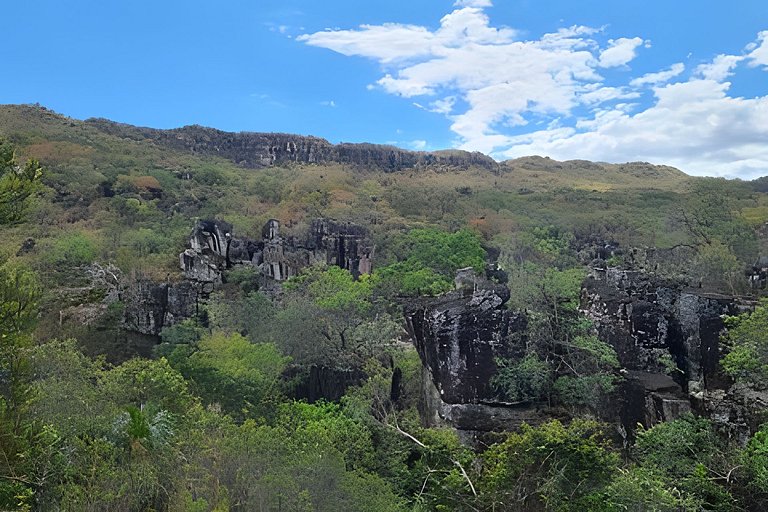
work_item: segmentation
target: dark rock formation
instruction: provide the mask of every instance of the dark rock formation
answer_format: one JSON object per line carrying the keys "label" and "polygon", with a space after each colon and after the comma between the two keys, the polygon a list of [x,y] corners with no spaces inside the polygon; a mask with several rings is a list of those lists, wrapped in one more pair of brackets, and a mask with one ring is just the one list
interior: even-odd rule
{"label": "dark rock formation", "polygon": [[615,348],[622,366],[630,370],[662,374],[669,369],[663,362],[671,358],[679,370],[678,383],[687,391],[695,392],[709,388],[721,387],[725,382],[718,363],[720,357],[719,336],[724,327],[722,316],[737,314],[746,306],[730,296],[703,293],[699,290],[686,288],[680,283],[655,277],[645,272],[608,268],[593,270],[592,275],[585,281],[582,293],[582,308],[595,325],[600,336]]}
{"label": "dark rock formation", "polygon": [[[757,427],[756,413],[768,400],[768,395],[735,387],[723,372],[720,363],[723,351],[719,341],[724,328],[724,315],[736,315],[754,307],[752,302],[732,296],[704,293],[698,289],[685,288],[680,282],[659,278],[644,272],[610,268],[593,270],[582,289],[582,309],[594,323],[600,337],[616,349],[621,364],[628,372],[621,393],[621,420],[628,430],[639,422],[645,425],[674,419],[682,413],[694,410],[711,418],[735,437],[742,439]],[[664,375],[671,371],[671,377]]]}
{"label": "dark rock formation", "polygon": [[349,270],[356,279],[362,274],[368,274],[372,272],[372,262],[374,254],[374,247],[365,228],[349,223],[340,223],[327,219],[314,219],[311,225],[306,245],[307,249],[319,256],[325,255],[325,262],[329,265],[334,265]]}
{"label": "dark rock formation", "polygon": [[497,401],[489,383],[496,372],[496,358],[511,356],[516,350],[509,338],[510,333],[524,331],[527,323],[525,316],[508,311],[504,306],[510,295],[506,287],[475,276],[465,269],[459,272],[456,280],[457,290],[433,299],[420,299],[407,306],[405,312],[407,329],[419,353],[426,371],[422,401],[424,405],[421,412],[426,423],[433,424],[445,421],[459,429],[486,430],[502,429],[532,418],[536,413],[523,406],[512,406]]}
{"label": "dark rock formation", "polygon": [[374,247],[365,228],[349,223],[340,223],[327,219],[314,219],[304,240],[281,237],[279,221],[272,219],[263,228],[261,241],[233,237],[231,224],[217,220],[198,221],[189,239],[189,248],[180,254],[180,264],[186,278],[197,283],[220,283],[223,270],[240,265],[251,266],[260,271],[264,277],[277,281],[282,281],[294,275],[310,265],[322,262],[348,269],[355,277],[371,272]]}
{"label": "dark rock formation", "polygon": [[101,119],[88,119],[86,123],[108,134],[139,141],[150,141],[169,148],[201,154],[219,156],[230,160],[244,167],[256,168],[291,163],[316,164],[337,163],[360,167],[391,171],[419,168],[428,166],[454,168],[480,167],[496,172],[500,166],[493,159],[479,152],[452,151],[422,152],[409,151],[392,146],[369,144],[351,144],[345,143],[334,145],[322,138],[278,133],[258,133],[248,132],[232,133],[199,126],[190,126],[169,130],[136,127]]}
{"label": "dark rock formation", "polygon": [[30,237],[24,240],[16,254],[16,256],[21,256],[29,253],[33,251],[36,245],[35,239]]}
{"label": "dark rock formation", "polygon": [[159,335],[164,327],[170,326],[182,320],[194,317],[198,312],[198,304],[201,294],[194,282],[182,282],[173,284],[165,283],[157,283],[147,280],[137,280],[125,288],[121,298],[124,304],[123,325],[126,329],[136,332],[155,336]]}

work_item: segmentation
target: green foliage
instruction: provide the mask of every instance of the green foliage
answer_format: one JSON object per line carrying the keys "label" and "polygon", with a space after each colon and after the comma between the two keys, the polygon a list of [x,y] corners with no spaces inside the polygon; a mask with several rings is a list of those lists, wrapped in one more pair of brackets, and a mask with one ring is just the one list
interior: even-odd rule
{"label": "green foliage", "polygon": [[453,288],[453,279],[456,269],[471,267],[481,273],[485,263],[485,251],[481,245],[479,237],[472,231],[465,229],[450,233],[434,229],[414,229],[398,238],[394,243],[393,251],[399,261],[393,263],[376,271],[376,276],[386,285],[388,283],[400,293],[407,295],[437,295]]}
{"label": "green foliage", "polygon": [[606,485],[618,468],[618,456],[610,450],[598,423],[575,419],[567,426],[555,420],[535,428],[524,425],[520,432],[509,434],[506,440],[493,446],[483,454],[482,488],[489,509],[498,509],[512,503],[519,504],[520,508],[535,510],[546,507],[547,509],[580,511],[589,509],[586,504],[590,494]]}
{"label": "green foliage", "polygon": [[654,468],[673,478],[684,478],[699,463],[711,465],[721,444],[718,439],[709,420],[689,416],[670,422],[662,423],[646,430],[640,430],[637,434],[637,439],[633,455],[645,466]]}
{"label": "green foliage", "polygon": [[764,508],[768,503],[768,424],[763,424],[748,442],[744,450],[740,455],[740,462],[743,468],[742,471],[747,481],[747,494],[756,506],[760,505]]}
{"label": "green foliage", "polygon": [[768,300],[763,299],[752,313],[745,313],[736,317],[730,317],[727,322],[728,330],[722,340],[730,350],[722,362],[724,370],[735,379],[755,385],[762,386],[768,378]]}
{"label": "green foliage", "polygon": [[595,509],[614,512],[676,512],[680,510],[694,510],[696,504],[686,500],[674,486],[670,487],[660,476],[653,471],[643,468],[633,467],[626,470],[621,470],[618,474],[602,493],[598,493],[594,498],[601,504]]}
{"label": "green foliage", "polygon": [[0,136],[0,225],[14,224],[23,221],[32,195],[40,189],[40,182],[43,172],[38,161],[29,159],[23,167],[17,163],[14,146]]}
{"label": "green foliage", "polygon": [[195,320],[188,319],[169,327],[164,327],[161,333],[161,340],[165,343],[172,345],[186,344],[191,345],[195,345],[202,338],[205,333],[205,329],[199,326]]}
{"label": "green foliage", "polygon": [[743,261],[752,261],[756,252],[756,242],[754,232],[746,221],[737,214],[738,204],[736,199],[747,190],[738,191],[739,184],[729,184],[722,179],[706,178],[692,183],[689,195],[679,212],[680,219],[695,244],[703,246],[710,246],[717,243],[725,245],[735,256]]}
{"label": "green foliage", "polygon": [[423,295],[436,296],[453,289],[453,282],[449,278],[438,273],[430,268],[423,267],[419,262],[407,261],[397,262],[377,270],[375,274],[384,288],[391,285],[395,293],[399,293],[409,296],[418,296]]}
{"label": "green foliage", "polygon": [[702,286],[714,290],[722,290],[734,294],[745,290],[747,282],[744,278],[744,264],[739,262],[735,254],[725,245],[719,241],[715,240],[709,244],[702,246],[699,250],[693,265],[693,274],[699,276]]}
{"label": "green foliage", "polygon": [[633,454],[642,467],[655,473],[670,487],[677,487],[690,501],[707,510],[734,510],[735,501],[728,490],[712,482],[735,469],[734,455],[731,449],[715,431],[710,421],[689,415],[680,419],[659,424],[650,429],[638,432]]}
{"label": "green foliage", "polygon": [[547,396],[549,388],[552,383],[552,369],[549,363],[540,359],[535,353],[529,353],[518,362],[514,363],[507,360],[497,360],[498,370],[492,381],[493,387],[509,400],[516,401],[530,401],[542,399]]}
{"label": "green foliage", "polygon": [[565,375],[558,378],[554,383],[554,390],[558,396],[561,403],[571,406],[594,406],[600,398],[605,396],[614,390],[617,378],[613,375],[602,373],[578,376]]}
{"label": "green foliage", "polygon": [[95,260],[97,252],[97,247],[92,238],[83,233],[76,232],[67,234],[56,240],[48,253],[46,257],[49,263],[58,267],[74,267],[89,264]]}
{"label": "green foliage", "polygon": [[218,403],[224,411],[239,419],[269,413],[281,396],[280,378],[290,358],[283,356],[272,343],[252,343],[238,334],[226,335],[218,332],[201,339],[193,351],[183,345],[177,347],[169,356],[174,365],[192,384],[193,388],[206,403]]}
{"label": "green foliage", "polygon": [[0,264],[0,348],[4,343],[4,338],[24,332],[32,326],[37,314],[37,305],[42,293],[42,287],[36,274],[25,268],[6,262]]}

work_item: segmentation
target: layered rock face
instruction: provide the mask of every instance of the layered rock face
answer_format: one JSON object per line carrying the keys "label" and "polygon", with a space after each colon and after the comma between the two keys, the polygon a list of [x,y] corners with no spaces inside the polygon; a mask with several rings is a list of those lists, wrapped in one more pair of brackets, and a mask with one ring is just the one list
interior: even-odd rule
{"label": "layered rock face", "polygon": [[408,151],[392,146],[369,144],[351,144],[345,143],[334,145],[322,138],[287,134],[242,132],[234,133],[198,126],[191,126],[170,130],[143,128],[117,123],[103,119],[89,119],[87,123],[108,134],[135,140],[149,140],[173,149],[226,158],[244,167],[256,168],[293,163],[315,164],[338,163],[387,171],[397,171],[432,166],[458,168],[481,167],[496,172],[500,166],[490,157],[478,152],[453,151],[423,152]]}
{"label": "layered rock face", "polygon": [[497,370],[496,359],[508,357],[520,349],[510,341],[510,334],[524,331],[527,324],[526,318],[505,308],[510,295],[506,287],[464,272],[457,279],[457,290],[433,299],[420,299],[407,306],[405,313],[407,329],[418,351],[426,370],[423,401],[426,405],[422,413],[429,424],[445,421],[461,430],[492,430],[511,427],[524,421],[531,421],[532,411],[526,406],[521,407],[499,402],[494,398],[491,381]]}
{"label": "layered rock face", "polygon": [[282,238],[278,220],[271,220],[263,227],[261,240],[235,237],[231,224],[220,220],[202,220],[195,225],[188,242],[188,248],[179,255],[180,266],[185,279],[179,283],[158,283],[140,280],[125,287],[121,298],[125,304],[123,326],[131,331],[158,336],[162,329],[184,319],[191,318],[197,314],[199,302],[207,297],[222,280],[223,272],[237,266],[251,267],[259,271],[263,279],[273,283],[285,280],[311,265],[322,262],[348,269],[355,277],[371,272],[374,247],[366,229],[350,223],[340,223],[326,219],[315,219],[304,238]]}
{"label": "layered rock face", "polygon": [[594,270],[585,282],[582,294],[582,309],[593,322],[601,337],[616,349],[621,365],[629,370],[651,373],[663,373],[669,369],[664,361],[672,361],[679,370],[677,380],[684,390],[693,392],[720,387],[726,384],[718,363],[720,356],[719,336],[724,328],[723,315],[735,315],[746,306],[729,296],[702,293],[696,289],[684,288],[681,284],[657,278],[643,272],[610,268]]}
{"label": "layered rock face", "polygon": [[224,270],[239,265],[250,266],[260,271],[264,277],[277,281],[284,281],[310,265],[322,262],[349,270],[355,277],[371,272],[374,246],[365,228],[349,223],[341,223],[326,219],[314,219],[303,241],[293,237],[287,238],[281,237],[279,221],[272,219],[264,225],[261,240],[233,237],[231,224],[221,221],[198,221],[189,239],[189,248],[180,254],[180,264],[186,278],[199,283],[219,283]]}
{"label": "layered rock face", "polygon": [[182,320],[193,317],[197,314],[201,292],[194,282],[183,282],[174,284],[164,283],[157,283],[146,280],[140,280],[125,289],[121,298],[124,304],[123,325],[126,329],[136,332],[155,336],[159,335],[164,327],[170,326]]}
{"label": "layered rock face", "polygon": [[582,292],[582,310],[594,323],[600,337],[615,348],[626,373],[621,395],[621,423],[629,427],[638,423],[648,425],[677,418],[681,414],[692,410],[708,416],[737,439],[745,439],[757,427],[760,410],[768,403],[768,394],[732,385],[719,364],[724,352],[719,339],[725,327],[723,317],[749,311],[755,304],[735,297],[706,293],[638,271],[609,268],[594,269],[584,284]]}

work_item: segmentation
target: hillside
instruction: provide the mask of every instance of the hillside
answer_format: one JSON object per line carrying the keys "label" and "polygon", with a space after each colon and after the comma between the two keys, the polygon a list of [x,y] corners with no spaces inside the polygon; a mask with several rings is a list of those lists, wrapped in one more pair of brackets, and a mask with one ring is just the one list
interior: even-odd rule
{"label": "hillside", "polygon": [[768,194],[764,183],[690,177],[674,168],[639,162],[613,164],[532,156],[498,163],[483,154],[458,151],[417,152],[371,144],[333,144],[319,138],[285,134],[232,133],[196,126],[167,130],[136,127],[101,119],[74,120],[38,106],[0,106],[0,377],[0,508],[31,510],[414,510],[764,510],[768,489],[764,485],[768,363],[766,333],[768,274]]}

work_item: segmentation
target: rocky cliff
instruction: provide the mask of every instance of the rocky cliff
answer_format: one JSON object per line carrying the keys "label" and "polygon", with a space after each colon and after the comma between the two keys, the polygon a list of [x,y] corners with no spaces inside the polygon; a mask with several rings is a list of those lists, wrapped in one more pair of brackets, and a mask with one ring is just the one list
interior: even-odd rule
{"label": "rocky cliff", "polygon": [[524,422],[537,423],[540,419],[540,413],[528,404],[510,404],[501,402],[496,398],[490,382],[497,370],[496,359],[508,357],[521,349],[510,339],[510,334],[523,332],[527,324],[526,316],[506,309],[505,305],[511,295],[507,287],[477,276],[469,268],[459,272],[456,281],[456,290],[439,297],[418,299],[405,307],[405,316],[407,329],[424,365],[422,408],[422,419],[429,425],[447,423],[462,431],[487,431],[513,428]]}
{"label": "rocky cliff", "polygon": [[195,125],[171,130],[163,130],[138,127],[114,122],[104,119],[89,119],[85,123],[111,135],[138,141],[149,141],[162,146],[203,155],[214,155],[228,159],[244,167],[257,168],[290,163],[315,164],[338,163],[353,166],[389,171],[419,168],[427,166],[453,168],[481,167],[495,172],[499,170],[499,164],[491,158],[479,152],[456,151],[418,152],[406,150],[392,146],[362,143],[358,144],[343,143],[335,145],[322,138],[279,133],[227,132]]}
{"label": "rocky cliff", "polygon": [[684,412],[695,411],[710,417],[732,436],[742,440],[753,432],[760,420],[758,412],[768,403],[768,395],[733,384],[723,372],[720,363],[724,350],[719,339],[725,328],[724,316],[738,314],[751,309],[755,302],[739,297],[706,293],[673,280],[663,279],[642,271],[613,268],[595,268],[585,282],[582,291],[582,310],[593,322],[600,337],[615,347],[626,376],[619,403],[622,423],[629,427],[639,422],[646,425],[674,419]]}
{"label": "rocky cliff", "polygon": [[344,268],[356,277],[371,272],[374,246],[366,229],[351,223],[342,223],[322,218],[313,220],[305,237],[283,237],[280,232],[280,223],[274,219],[268,221],[262,229],[262,237],[258,240],[233,236],[232,225],[220,220],[204,220],[197,223],[190,236],[187,249],[179,255],[181,269],[186,279],[200,283],[220,283],[223,270],[239,266],[248,266],[257,270],[266,278],[277,281],[288,279],[312,264],[323,263]]}

